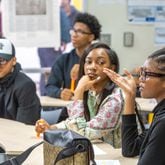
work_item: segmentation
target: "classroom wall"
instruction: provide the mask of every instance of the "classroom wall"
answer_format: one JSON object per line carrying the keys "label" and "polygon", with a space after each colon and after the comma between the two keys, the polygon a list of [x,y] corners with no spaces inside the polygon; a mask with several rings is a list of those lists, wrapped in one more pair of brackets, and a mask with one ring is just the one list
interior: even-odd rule
{"label": "classroom wall", "polygon": [[[127,20],[127,9],[126,0],[125,0],[121,3],[110,3],[110,1],[104,0],[86,0],[85,3],[85,11],[89,12],[97,17],[102,25],[102,33],[110,33],[111,35],[111,47],[118,53],[120,60],[121,65],[120,70],[121,74],[124,68],[128,68],[126,69],[130,70],[139,65],[142,65],[147,56],[155,50],[159,48],[159,47],[154,45],[154,25],[141,25],[129,24]],[[132,47],[124,47],[123,44],[123,33],[128,31],[129,32],[133,32],[134,34],[134,46]]]}

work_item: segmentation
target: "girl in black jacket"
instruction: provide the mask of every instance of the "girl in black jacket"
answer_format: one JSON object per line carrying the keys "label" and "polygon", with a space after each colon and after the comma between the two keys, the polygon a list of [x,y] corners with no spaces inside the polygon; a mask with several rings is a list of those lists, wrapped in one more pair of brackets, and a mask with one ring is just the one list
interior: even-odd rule
{"label": "girl in black jacket", "polygon": [[131,157],[139,155],[138,165],[165,165],[165,155],[164,157],[165,149],[165,91],[165,48],[156,51],[148,57],[144,64],[141,68],[139,82],[140,80],[140,89],[141,97],[146,98],[155,98],[158,104],[153,110],[154,116],[153,121],[149,129],[142,131],[141,135],[138,132],[136,118],[135,105],[136,89],[136,85],[134,79],[130,73],[126,69],[125,71],[126,77],[123,77],[110,70],[105,67],[104,71],[117,85],[121,87],[124,93],[125,97],[125,103],[124,110],[122,118],[122,154],[127,157]]}

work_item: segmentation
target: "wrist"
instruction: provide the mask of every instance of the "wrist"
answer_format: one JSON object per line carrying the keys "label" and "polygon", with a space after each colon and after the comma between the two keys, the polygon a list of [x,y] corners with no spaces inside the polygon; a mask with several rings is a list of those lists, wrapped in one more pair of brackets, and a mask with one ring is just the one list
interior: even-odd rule
{"label": "wrist", "polygon": [[76,89],[74,92],[74,98],[73,96],[74,100],[82,100],[83,98],[84,90],[82,89]]}
{"label": "wrist", "polygon": [[135,114],[135,96],[127,96],[129,95],[125,96],[124,103],[124,110],[123,114]]}

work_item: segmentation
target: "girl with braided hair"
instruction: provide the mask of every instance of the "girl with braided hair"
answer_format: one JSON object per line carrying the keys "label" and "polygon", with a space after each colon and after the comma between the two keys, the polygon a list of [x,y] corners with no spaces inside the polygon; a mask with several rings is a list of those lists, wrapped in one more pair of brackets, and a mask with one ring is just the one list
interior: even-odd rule
{"label": "girl with braided hair", "polygon": [[154,115],[153,120],[148,130],[144,130],[139,135],[138,131],[136,119],[135,105],[136,89],[136,84],[134,79],[132,75],[126,70],[125,71],[126,77],[123,77],[113,71],[109,69],[105,68],[103,72],[107,74],[110,78],[113,81],[123,90],[125,97],[125,101],[123,114],[122,119],[122,154],[127,157],[131,157],[139,155],[138,165],[165,165],[165,155],[164,157],[165,149],[165,141],[164,143],[165,135],[165,48],[156,51],[151,54],[146,60],[140,70],[140,79],[139,77],[140,85],[139,83],[140,89],[141,97],[146,98],[155,98],[157,102],[156,106],[153,110]]}

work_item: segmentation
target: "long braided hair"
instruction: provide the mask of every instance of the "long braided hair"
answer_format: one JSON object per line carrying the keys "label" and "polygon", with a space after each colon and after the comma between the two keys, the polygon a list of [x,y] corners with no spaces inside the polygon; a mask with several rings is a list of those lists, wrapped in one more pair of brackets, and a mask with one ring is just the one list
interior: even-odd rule
{"label": "long braided hair", "polygon": [[[118,73],[119,71],[119,60],[117,55],[115,51],[110,48],[109,46],[104,43],[98,42],[91,44],[84,52],[84,53],[80,61],[79,77],[78,80],[84,75],[85,75],[84,70],[85,60],[87,56],[92,50],[97,48],[101,48],[105,49],[105,50],[108,55],[111,62],[111,64],[115,66],[115,70],[114,71]],[[109,83],[109,84],[108,88],[104,88],[102,93],[101,100],[99,104],[96,112],[98,112],[99,107],[104,99],[110,94],[111,94],[113,90],[116,86],[111,80]],[[85,118],[88,122],[90,119],[89,109],[87,104],[88,96],[88,91],[87,91],[85,92],[84,93],[83,101],[84,107],[84,112]]]}
{"label": "long braided hair", "polygon": [[[163,81],[165,77],[165,49],[165,48],[161,48],[163,49],[160,49],[154,52],[150,55],[149,54],[148,59],[150,59],[156,62],[157,64],[157,70],[163,75],[164,73],[164,76],[161,77]],[[138,108],[139,110],[137,103],[136,103],[135,107],[135,111],[139,122],[141,127],[142,131],[145,129],[144,125],[142,121],[141,115],[139,113]]]}

